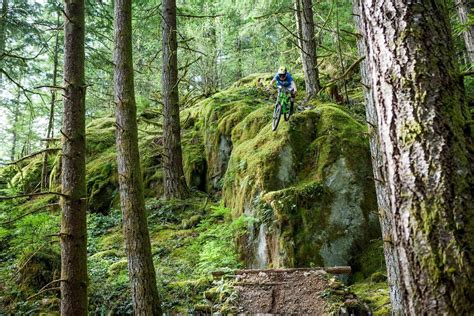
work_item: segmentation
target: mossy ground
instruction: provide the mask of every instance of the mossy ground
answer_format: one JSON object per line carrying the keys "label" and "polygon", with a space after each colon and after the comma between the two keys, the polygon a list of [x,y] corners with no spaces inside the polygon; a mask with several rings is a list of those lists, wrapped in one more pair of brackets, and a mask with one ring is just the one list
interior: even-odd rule
{"label": "mossy ground", "polygon": [[[274,240],[283,254],[282,266],[309,266],[322,264],[321,255],[314,250],[326,237],[317,234],[327,225],[331,204],[336,203],[333,190],[325,181],[340,157],[344,157],[353,182],[361,184],[362,208],[369,210],[375,203],[372,184],[365,175],[370,172],[370,163],[360,165],[361,158],[369,161],[366,129],[344,109],[332,103],[316,102],[308,105],[310,109],[295,115],[287,122],[281,121],[277,131],[272,133],[270,125],[274,101],[264,88],[272,78],[270,74],[257,74],[243,79],[227,89],[181,112],[184,169],[187,181],[193,189],[193,197],[184,201],[163,201],[156,198],[162,194],[161,149],[162,145],[160,119],[153,111],[139,116],[139,142],[153,256],[165,310],[184,313],[209,306],[202,293],[211,288],[219,288],[226,299],[215,300],[218,308],[231,308],[224,304],[232,294],[227,289],[228,283],[213,283],[209,273],[214,270],[239,268],[244,265],[237,251],[236,239],[241,248],[240,255],[252,255],[243,248],[250,228],[265,224],[270,234],[279,230],[279,237]],[[90,304],[92,312],[122,314],[131,312],[131,306],[118,200],[113,116],[90,121],[87,127],[87,187],[90,209],[88,217],[89,243]],[[0,222],[5,222],[35,209],[41,210],[21,219],[0,226],[0,300],[7,312],[34,313],[57,310],[57,292],[52,291],[27,300],[44,282],[40,280],[34,284],[18,283],[12,276],[21,266],[24,259],[40,248],[43,264],[59,252],[59,241],[53,235],[59,232],[59,211],[56,196],[46,196],[0,202]],[[4,195],[39,190],[41,156],[21,164],[0,169],[0,190]],[[59,190],[60,154],[50,156],[51,190]],[[361,280],[373,273],[371,257],[360,257],[359,264],[366,260],[367,266],[360,264]],[[377,228],[366,226],[366,230],[376,232]],[[334,236],[345,231],[334,229]],[[364,213],[367,223],[371,214]],[[381,254],[381,249],[374,247],[374,251]],[[361,253],[363,242],[356,251]],[[220,203],[221,196],[227,207]]]}

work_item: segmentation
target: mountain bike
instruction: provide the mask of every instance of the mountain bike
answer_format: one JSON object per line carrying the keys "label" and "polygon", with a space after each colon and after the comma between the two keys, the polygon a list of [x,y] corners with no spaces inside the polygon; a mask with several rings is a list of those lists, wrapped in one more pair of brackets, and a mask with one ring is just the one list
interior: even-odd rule
{"label": "mountain bike", "polygon": [[288,121],[292,113],[292,110],[290,106],[290,90],[284,87],[278,87],[278,95],[273,114],[272,123],[272,129],[274,132],[277,128],[281,117],[282,112],[283,113],[285,121]]}

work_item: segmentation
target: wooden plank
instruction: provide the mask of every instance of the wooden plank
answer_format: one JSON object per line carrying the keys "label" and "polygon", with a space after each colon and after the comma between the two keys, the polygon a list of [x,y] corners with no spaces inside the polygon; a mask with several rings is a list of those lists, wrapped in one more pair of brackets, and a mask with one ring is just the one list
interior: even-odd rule
{"label": "wooden plank", "polygon": [[236,270],[234,273],[238,275],[245,274],[257,274],[261,272],[266,273],[287,273],[296,272],[303,271],[301,272],[310,271],[325,271],[331,274],[351,274],[352,271],[350,266],[335,266],[333,267],[327,267],[305,268],[293,268],[271,269],[248,269]]}

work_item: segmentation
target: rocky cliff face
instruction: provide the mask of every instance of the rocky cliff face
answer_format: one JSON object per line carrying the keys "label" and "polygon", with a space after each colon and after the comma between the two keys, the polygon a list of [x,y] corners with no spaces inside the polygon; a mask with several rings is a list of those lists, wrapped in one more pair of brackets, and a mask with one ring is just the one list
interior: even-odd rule
{"label": "rocky cliff face", "polygon": [[[189,182],[196,170],[206,171],[199,178],[205,179],[208,192],[221,190],[226,206],[230,207],[235,217],[244,215],[250,218],[247,234],[238,240],[242,256],[249,267],[291,267],[356,264],[358,254],[363,250],[370,240],[380,235],[376,211],[376,204],[366,128],[338,106],[333,104],[313,104],[311,109],[296,114],[287,122],[281,122],[277,131],[271,131],[272,103],[259,85],[270,77],[256,75],[244,79],[231,88],[218,94],[183,112],[184,135],[198,135],[205,145],[198,148],[190,155],[195,163],[185,161],[185,172]],[[187,142],[182,142],[186,152],[192,145]]]}

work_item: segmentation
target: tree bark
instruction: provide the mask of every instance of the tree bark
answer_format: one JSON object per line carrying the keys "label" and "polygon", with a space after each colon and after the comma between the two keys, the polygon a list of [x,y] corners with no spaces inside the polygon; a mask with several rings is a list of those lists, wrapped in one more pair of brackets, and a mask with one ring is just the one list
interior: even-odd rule
{"label": "tree bark", "polygon": [[[51,94],[50,111],[48,124],[46,138],[47,139],[53,138],[54,120],[55,107],[56,97],[56,93],[55,88],[51,89]],[[43,156],[41,186],[42,190],[46,190],[49,186],[48,161],[48,150],[46,150]],[[53,60],[53,76],[52,85],[54,88],[57,84],[57,72],[59,49],[59,29],[56,34],[55,40],[55,44]],[[58,30],[60,25],[59,22],[60,16],[58,11],[58,17],[57,24]],[[45,148],[48,149],[49,147],[49,141],[46,141]]]}
{"label": "tree bark", "polygon": [[[2,0],[2,6],[0,14],[0,56],[5,52],[6,44],[6,23],[8,11],[8,0]],[[3,73],[0,73],[0,83],[2,82],[3,78]],[[2,66],[3,62],[1,62],[1,57],[0,60],[0,68],[4,68]]]}
{"label": "tree bark", "polygon": [[[474,24],[466,28],[463,32],[464,41],[467,53],[467,60],[469,64],[474,64]],[[473,6],[474,6],[472,1],[464,0],[456,0],[455,3],[457,8],[458,14],[459,19],[462,24],[468,24],[468,15],[472,13]]]}
{"label": "tree bark", "polygon": [[14,108],[13,113],[13,122],[11,132],[12,130],[12,146],[10,152],[10,157],[11,161],[15,161],[16,157],[17,146],[18,138],[18,127],[17,125],[19,120],[20,112],[21,93],[21,89],[18,88],[17,97],[17,106]]}
{"label": "tree bark", "polygon": [[463,85],[459,75],[445,2],[441,0],[418,2],[368,0],[361,1],[367,46],[367,59],[371,73],[370,84],[377,120],[377,133],[383,164],[382,168],[384,188],[390,212],[386,220],[391,222],[393,243],[395,250],[394,262],[397,266],[401,296],[404,312],[411,315],[468,315],[474,312],[473,256],[474,246],[474,236],[473,149],[472,132],[468,123],[470,116],[464,97]]}
{"label": "tree bark", "polygon": [[236,42],[237,62],[236,81],[241,79],[242,77],[243,79],[243,74],[242,55],[242,42],[240,34],[241,22],[240,18],[236,18],[238,19],[237,25],[236,36]]}
{"label": "tree bark", "polygon": [[180,129],[179,109],[178,84],[177,51],[177,34],[176,11],[176,0],[163,0],[163,21],[162,25],[163,31],[163,59],[162,88],[164,107],[164,120],[163,127],[164,149],[164,160],[163,164],[164,170],[164,189],[166,198],[184,198],[189,195],[189,190],[186,184],[183,168]]}
{"label": "tree bark", "polygon": [[120,195],[126,251],[128,259],[128,269],[131,286],[134,315],[162,315],[156,281],[156,277],[152,259],[151,248],[146,217],[143,184],[138,144],[138,130],[137,126],[132,53],[132,9],[131,0],[115,0],[115,48],[114,52],[116,120],[117,124],[116,137],[117,155]]}
{"label": "tree bark", "polygon": [[314,96],[320,91],[319,73],[317,63],[317,55],[316,50],[317,48],[314,30],[315,29],[313,17],[312,0],[296,0],[296,16],[298,33],[302,35],[299,41],[302,52],[301,55],[305,80],[306,94],[307,92],[309,98]]}
{"label": "tree bark", "polygon": [[85,106],[84,51],[85,24],[84,19],[84,0],[69,0],[64,2],[64,96],[63,100],[64,108],[62,134],[62,193],[68,196],[62,198],[61,245],[61,279],[65,280],[61,284],[61,315],[87,315],[87,264],[86,195],[85,172]]}
{"label": "tree bark", "polygon": [[[337,47],[338,55],[340,63],[342,75],[346,72],[345,67],[342,51],[340,33],[339,17],[339,13],[337,9],[336,12],[336,29]],[[347,83],[345,78],[344,79],[343,77],[342,82],[344,90],[345,103],[349,103],[349,98],[347,88]],[[338,6],[337,1],[336,4]]]}
{"label": "tree bark", "polygon": [[299,46],[299,47],[300,58],[304,68],[304,63],[305,55],[303,51],[303,42],[301,14],[302,11],[301,6],[301,0],[295,0],[294,3],[295,20],[296,24],[296,31],[297,39],[296,39]]}
{"label": "tree bark", "polygon": [[372,81],[371,76],[372,71],[367,58],[369,49],[366,45],[367,25],[363,24],[363,20],[367,19],[365,16],[364,8],[362,4],[364,0],[355,0],[353,3],[353,9],[356,27],[362,36],[358,39],[357,44],[360,56],[365,58],[360,65],[361,76],[366,102],[366,118],[368,125],[372,164],[378,205],[379,219],[381,227],[384,249],[384,254],[387,270],[387,275],[390,292],[391,306],[393,315],[403,315],[403,310],[400,289],[400,279],[401,277],[397,262],[398,258],[397,250],[393,242],[394,238],[393,215],[390,210],[388,196],[388,191],[385,186],[385,181],[383,171],[384,164],[380,147],[379,136],[377,132],[377,128],[378,120],[374,102],[373,90],[370,86]]}

